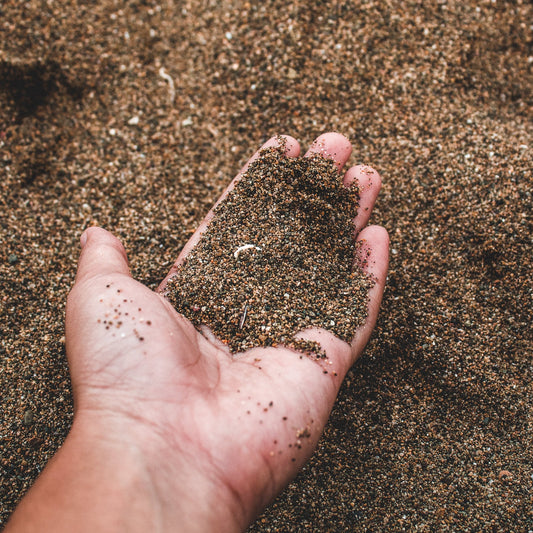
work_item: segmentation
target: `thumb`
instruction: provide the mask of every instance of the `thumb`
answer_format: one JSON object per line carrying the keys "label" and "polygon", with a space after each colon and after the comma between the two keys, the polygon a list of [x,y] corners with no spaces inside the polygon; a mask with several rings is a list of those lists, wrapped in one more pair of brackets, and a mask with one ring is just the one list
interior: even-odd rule
{"label": "thumb", "polygon": [[80,282],[99,275],[114,274],[121,274],[130,275],[126,252],[121,242],[113,235],[109,232],[99,227],[92,227],[85,230],[80,239],[82,250],[78,264],[78,268],[76,276],[76,282]]}

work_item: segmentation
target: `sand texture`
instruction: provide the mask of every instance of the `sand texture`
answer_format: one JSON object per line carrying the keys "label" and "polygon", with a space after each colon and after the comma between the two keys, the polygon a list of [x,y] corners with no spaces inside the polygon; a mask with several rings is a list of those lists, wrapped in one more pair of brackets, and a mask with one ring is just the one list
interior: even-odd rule
{"label": "sand texture", "polygon": [[526,0],[408,2],[403,0],[310,2],[269,0],[262,2],[144,0],[77,2],[69,0],[3,0],[0,4],[0,302],[0,510],[2,523],[62,442],[72,421],[72,405],[63,334],[65,300],[74,278],[80,233],[94,223],[115,232],[126,244],[134,276],[155,289],[207,211],[243,163],[263,141],[280,132],[294,135],[306,148],[318,134],[334,129],[349,137],[355,147],[350,163],[369,163],[382,174],[384,185],[371,221],[386,226],[391,236],[391,268],[378,325],[366,352],[347,377],[318,450],[302,473],[251,528],[251,532],[467,531],[526,532],[533,530],[532,353],[531,322],[532,298],[532,7]]}
{"label": "sand texture", "polygon": [[353,261],[364,252],[355,242],[353,224],[359,204],[359,190],[358,186],[346,187],[334,162],[319,155],[312,157],[286,157],[283,146],[261,151],[257,160],[253,161],[234,187],[215,209],[214,216],[198,243],[179,266],[165,287],[165,293],[172,304],[199,329],[205,325],[235,354],[255,347],[283,345],[297,349],[313,358],[326,356],[319,343],[293,339],[296,333],[312,327],[327,329],[346,342],[350,342],[367,317],[368,295],[373,280],[361,270],[361,261]]}

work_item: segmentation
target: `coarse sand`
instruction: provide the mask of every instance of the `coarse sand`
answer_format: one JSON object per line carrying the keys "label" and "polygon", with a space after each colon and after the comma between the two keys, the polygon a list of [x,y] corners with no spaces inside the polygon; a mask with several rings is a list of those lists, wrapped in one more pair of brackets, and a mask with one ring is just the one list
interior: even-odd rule
{"label": "coarse sand", "polygon": [[286,157],[284,141],[280,139],[279,147],[262,150],[257,159],[251,163],[225,198],[214,208],[214,216],[198,242],[165,285],[164,293],[179,312],[188,317],[199,330],[205,325],[235,354],[255,347],[285,345],[315,358],[326,356],[320,344],[293,338],[297,332],[313,327],[329,330],[346,342],[351,342],[358,327],[363,324],[367,316],[368,293],[373,281],[361,270],[361,252],[355,242],[353,221],[357,213],[359,202],[359,190],[357,186],[346,187],[334,161],[317,154],[311,157]]}
{"label": "coarse sand", "polygon": [[312,2],[255,2],[146,0],[85,2],[4,0],[0,5],[0,386],[2,405],[0,427],[0,513],[2,524],[63,440],[72,420],[72,402],[64,346],[65,300],[74,278],[81,231],[95,223],[116,233],[127,245],[133,276],[155,289],[202,219],[246,159],[269,137],[282,132],[296,137],[305,149],[320,133],[335,130],[347,136],[355,147],[349,164],[368,163],[380,172],[384,184],[370,222],[385,225],[391,236],[390,272],[378,324],[367,350],[347,376],[316,454],[298,477],[250,528],[250,532],[349,531],[533,531],[533,408],[531,315],[532,227],[532,4],[523,0],[410,2],[404,0]]}

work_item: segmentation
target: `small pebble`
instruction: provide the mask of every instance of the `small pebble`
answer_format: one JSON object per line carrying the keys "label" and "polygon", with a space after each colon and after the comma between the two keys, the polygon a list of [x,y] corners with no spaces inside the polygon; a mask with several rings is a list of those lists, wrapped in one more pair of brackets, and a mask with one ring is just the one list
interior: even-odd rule
{"label": "small pebble", "polygon": [[32,424],[34,420],[34,414],[32,410],[27,410],[24,412],[23,419],[23,424],[26,426],[32,425]]}

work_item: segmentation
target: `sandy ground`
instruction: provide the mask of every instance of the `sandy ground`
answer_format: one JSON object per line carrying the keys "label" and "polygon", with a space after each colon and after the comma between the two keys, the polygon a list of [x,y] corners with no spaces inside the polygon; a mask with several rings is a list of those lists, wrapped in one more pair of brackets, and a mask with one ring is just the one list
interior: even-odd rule
{"label": "sandy ground", "polygon": [[336,130],[351,138],[355,150],[350,163],[369,163],[380,171],[385,182],[372,222],[384,225],[391,234],[391,269],[378,326],[365,354],[348,375],[316,455],[302,473],[258,520],[249,531],[533,531],[531,275],[532,185],[532,9],[528,1],[470,1],[258,2],[144,0],[75,2],[4,0],[0,6],[0,381],[2,407],[0,435],[0,504],[2,524],[65,437],[73,415],[63,336],[64,304],[75,273],[79,236],[86,226],[97,223],[115,232],[126,243],[134,275],[152,288],[158,284],[203,216],[245,160],[265,140],[276,133],[289,133],[306,145],[323,131]]}

